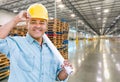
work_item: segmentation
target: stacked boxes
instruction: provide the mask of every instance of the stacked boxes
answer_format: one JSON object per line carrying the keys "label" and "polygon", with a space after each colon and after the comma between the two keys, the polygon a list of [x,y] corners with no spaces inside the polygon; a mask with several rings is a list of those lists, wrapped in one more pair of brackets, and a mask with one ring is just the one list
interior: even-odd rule
{"label": "stacked boxes", "polygon": [[56,19],[52,20],[49,20],[48,23],[48,31],[46,33],[50,39],[58,49],[59,46],[59,48],[63,45],[59,44],[62,42],[62,38],[60,37],[62,32],[61,28],[60,30],[61,24],[60,20]]}
{"label": "stacked boxes", "polygon": [[9,76],[9,65],[10,65],[9,61],[4,54],[0,53],[0,80],[1,80]]}
{"label": "stacked boxes", "polygon": [[46,33],[50,39],[57,48],[61,54],[65,59],[68,59],[68,39],[67,41],[68,37],[67,39],[68,35],[68,24],[66,23],[64,23],[57,19],[52,19],[54,20],[49,20],[48,23],[48,31]]}
{"label": "stacked boxes", "polygon": [[68,34],[69,28],[68,23],[64,22],[63,23],[63,44],[64,46],[63,51],[63,55],[67,60],[68,58]]}

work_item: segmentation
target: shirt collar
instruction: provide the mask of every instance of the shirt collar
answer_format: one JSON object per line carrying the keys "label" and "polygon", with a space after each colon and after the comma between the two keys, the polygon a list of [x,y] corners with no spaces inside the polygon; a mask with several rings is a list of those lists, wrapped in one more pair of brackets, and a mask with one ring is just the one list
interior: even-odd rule
{"label": "shirt collar", "polygon": [[47,44],[46,40],[43,38],[43,44]]}
{"label": "shirt collar", "polygon": [[[28,41],[29,42],[32,44],[35,40],[36,41],[35,39],[31,37],[32,36],[27,33],[26,36],[26,38]],[[46,40],[43,38],[43,43],[41,44],[47,44]]]}

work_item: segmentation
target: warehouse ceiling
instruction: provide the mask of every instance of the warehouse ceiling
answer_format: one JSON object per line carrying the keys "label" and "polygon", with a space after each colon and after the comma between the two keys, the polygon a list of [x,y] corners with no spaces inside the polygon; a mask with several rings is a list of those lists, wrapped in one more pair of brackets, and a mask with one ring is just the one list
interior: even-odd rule
{"label": "warehouse ceiling", "polygon": [[[120,18],[120,0],[56,0],[56,18],[62,19],[62,21],[66,21],[70,23],[72,25],[77,26],[77,30],[80,30],[86,27],[87,31],[89,31],[99,35],[106,34],[111,34],[115,32],[120,32],[118,27],[120,27],[120,22],[119,24]],[[28,6],[34,3],[41,3],[47,7],[49,14],[50,19],[55,18],[55,0],[1,0],[0,3],[0,9],[3,9],[12,12],[17,13],[21,11],[21,10],[25,10],[29,7]],[[114,29],[115,28],[117,29]]]}

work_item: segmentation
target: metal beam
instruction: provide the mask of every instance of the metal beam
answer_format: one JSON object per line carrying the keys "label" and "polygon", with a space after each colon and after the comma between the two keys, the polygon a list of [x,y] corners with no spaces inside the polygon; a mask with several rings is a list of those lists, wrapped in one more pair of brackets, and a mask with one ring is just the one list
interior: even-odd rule
{"label": "metal beam", "polygon": [[113,28],[114,28],[116,24],[120,21],[120,19],[117,19],[115,24],[114,22],[113,25],[109,26],[110,29],[105,31],[104,30],[104,34],[108,34],[111,30]]}
{"label": "metal beam", "polygon": [[5,5],[10,5],[14,3],[19,2],[19,0],[15,0],[15,1],[6,2],[5,4],[0,5],[0,7],[7,6]]}
{"label": "metal beam", "polygon": [[[15,4],[15,6],[10,6],[11,9],[18,8],[22,6],[24,6],[32,4],[39,2],[41,1],[39,0],[33,0],[35,1],[24,2],[24,4],[22,0],[21,2],[22,4],[17,3],[19,4]],[[43,1],[45,0],[40,0]]]}
{"label": "metal beam", "polygon": [[76,13],[75,14],[87,24],[95,33],[96,31],[96,34],[100,35],[100,33],[93,28],[88,22],[82,15],[74,6],[75,5],[71,5],[73,4],[68,0],[62,0],[63,4],[65,4],[69,9],[74,10],[72,11]]}
{"label": "metal beam", "polygon": [[110,35],[116,35],[114,34],[119,35],[120,33],[120,29],[117,30],[109,34]]}

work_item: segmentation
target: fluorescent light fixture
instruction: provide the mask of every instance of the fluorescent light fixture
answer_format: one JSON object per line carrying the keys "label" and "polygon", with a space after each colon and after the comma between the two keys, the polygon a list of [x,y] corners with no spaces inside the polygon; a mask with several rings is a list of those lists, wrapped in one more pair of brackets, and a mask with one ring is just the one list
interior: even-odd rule
{"label": "fluorescent light fixture", "polygon": [[113,25],[112,23],[111,26]]}
{"label": "fluorescent light fixture", "polygon": [[64,8],[64,5],[63,4],[59,4],[58,7],[60,8]]}
{"label": "fluorescent light fixture", "polygon": [[103,23],[106,23],[106,20],[103,20]]}
{"label": "fluorescent light fixture", "polygon": [[82,25],[84,25],[84,22],[81,22]]}
{"label": "fluorescent light fixture", "polygon": [[115,18],[116,20],[119,19],[119,16]]}
{"label": "fluorescent light fixture", "polygon": [[75,17],[75,14],[71,14],[71,17]]}
{"label": "fluorescent light fixture", "polygon": [[80,21],[82,20],[78,20],[78,23],[82,22]]}
{"label": "fluorescent light fixture", "polygon": [[104,19],[103,17],[103,20],[107,20],[106,16]]}
{"label": "fluorescent light fixture", "polygon": [[12,11],[15,13],[17,13],[19,11],[16,9]]}
{"label": "fluorescent light fixture", "polygon": [[56,2],[61,2],[61,0],[56,0]]}
{"label": "fluorescent light fixture", "polygon": [[106,9],[102,12],[107,13],[109,12],[109,9]]}
{"label": "fluorescent light fixture", "polygon": [[116,21],[113,21],[114,24]]}
{"label": "fluorescent light fixture", "polygon": [[51,17],[48,19],[52,19],[51,20],[55,18]]}
{"label": "fluorescent light fixture", "polygon": [[98,12],[97,15],[100,15],[102,13]]}
{"label": "fluorescent light fixture", "polygon": [[95,8],[96,10],[101,9],[101,7],[97,7]]}
{"label": "fluorescent light fixture", "polygon": [[119,20],[120,16],[120,14],[118,17]]}
{"label": "fluorescent light fixture", "polygon": [[103,24],[102,27],[105,27],[105,24]]}
{"label": "fluorescent light fixture", "polygon": [[101,18],[98,18],[98,20],[101,20]]}

